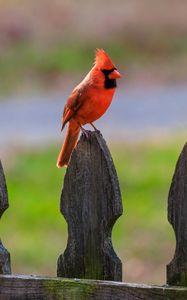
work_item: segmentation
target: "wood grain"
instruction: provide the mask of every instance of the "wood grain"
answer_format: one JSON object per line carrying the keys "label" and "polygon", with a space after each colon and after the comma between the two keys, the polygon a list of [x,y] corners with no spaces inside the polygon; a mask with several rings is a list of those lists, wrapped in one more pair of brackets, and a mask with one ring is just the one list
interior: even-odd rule
{"label": "wood grain", "polygon": [[167,267],[167,284],[174,285],[187,286],[187,143],[183,149],[177,163],[171,186],[169,193],[168,206],[168,219],[173,227],[175,233],[176,239],[176,247],[175,254],[173,259]]}
{"label": "wood grain", "polygon": [[[6,209],[8,208],[8,195],[7,191],[6,182],[1,161],[0,162],[0,219]],[[10,255],[6,248],[3,245],[1,239],[0,242],[0,274],[9,274],[11,273],[10,260]]]}
{"label": "wood grain", "polygon": [[171,287],[163,286],[163,287],[139,284],[133,284],[105,281],[86,280],[55,278],[28,276],[22,276],[0,275],[0,299],[3,300],[187,300],[187,288],[177,287]]}
{"label": "wood grain", "polygon": [[82,135],[78,144],[72,155],[70,163],[65,176],[63,189],[61,197],[61,211],[65,218],[68,224],[68,240],[67,247],[64,253],[59,257],[57,275],[62,277],[73,278],[82,278],[111,280],[122,281],[122,265],[120,260],[115,253],[112,245],[111,234],[113,226],[116,221],[122,213],[122,208],[121,195],[116,171],[109,151],[104,140],[99,132],[89,132],[89,139]]}

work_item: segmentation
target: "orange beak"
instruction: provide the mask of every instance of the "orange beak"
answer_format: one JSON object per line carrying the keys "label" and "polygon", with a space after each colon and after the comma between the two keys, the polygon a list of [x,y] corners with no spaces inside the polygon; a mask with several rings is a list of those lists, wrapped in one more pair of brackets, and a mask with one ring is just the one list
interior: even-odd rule
{"label": "orange beak", "polygon": [[118,70],[114,70],[111,74],[110,73],[108,77],[110,78],[108,79],[111,79],[121,78],[121,75]]}

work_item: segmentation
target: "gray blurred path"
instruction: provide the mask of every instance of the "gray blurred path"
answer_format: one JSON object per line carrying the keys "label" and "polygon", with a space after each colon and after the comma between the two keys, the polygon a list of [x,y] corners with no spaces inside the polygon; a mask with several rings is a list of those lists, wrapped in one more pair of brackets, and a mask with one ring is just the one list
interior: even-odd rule
{"label": "gray blurred path", "polygon": [[[147,90],[135,90],[131,89],[123,91],[119,90],[117,91],[112,104],[109,110],[100,120],[96,122],[96,125],[107,139],[142,139],[150,135],[166,133],[172,130],[181,130],[187,128],[187,88],[178,85],[178,87],[154,88]],[[42,143],[49,140],[60,141],[63,137],[60,132],[61,120],[61,116],[66,97],[60,94],[42,95],[37,94],[29,97],[14,98],[6,99],[6,101],[0,102],[0,144],[6,145],[8,143],[21,144]]]}

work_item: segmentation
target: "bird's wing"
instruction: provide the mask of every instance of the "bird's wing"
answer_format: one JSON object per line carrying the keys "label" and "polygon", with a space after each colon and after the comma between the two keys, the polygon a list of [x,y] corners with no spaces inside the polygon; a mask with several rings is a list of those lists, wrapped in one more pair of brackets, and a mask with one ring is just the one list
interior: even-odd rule
{"label": "bird's wing", "polygon": [[75,115],[77,111],[80,107],[82,104],[81,98],[82,92],[80,89],[75,89],[69,97],[66,104],[64,108],[64,110],[62,118],[62,129],[61,129],[62,131],[64,127],[67,122]]}

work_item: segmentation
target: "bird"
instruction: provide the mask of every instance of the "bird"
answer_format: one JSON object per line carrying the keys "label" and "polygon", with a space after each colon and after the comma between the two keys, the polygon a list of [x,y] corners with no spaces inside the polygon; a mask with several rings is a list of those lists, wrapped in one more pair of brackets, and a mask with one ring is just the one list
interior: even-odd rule
{"label": "bird", "polygon": [[57,167],[60,168],[64,166],[67,167],[73,150],[76,146],[78,141],[80,130],[86,134],[86,131],[82,125],[89,124],[96,130],[97,130],[93,122],[100,118],[106,111],[110,105],[114,95],[117,86],[116,79],[121,77],[120,73],[106,52],[102,49],[96,49],[95,54],[95,58],[93,66],[84,79],[74,88],[65,105],[62,117],[62,123],[61,132],[67,123],[69,123],[66,133],[64,142],[63,144],[57,160]]}

